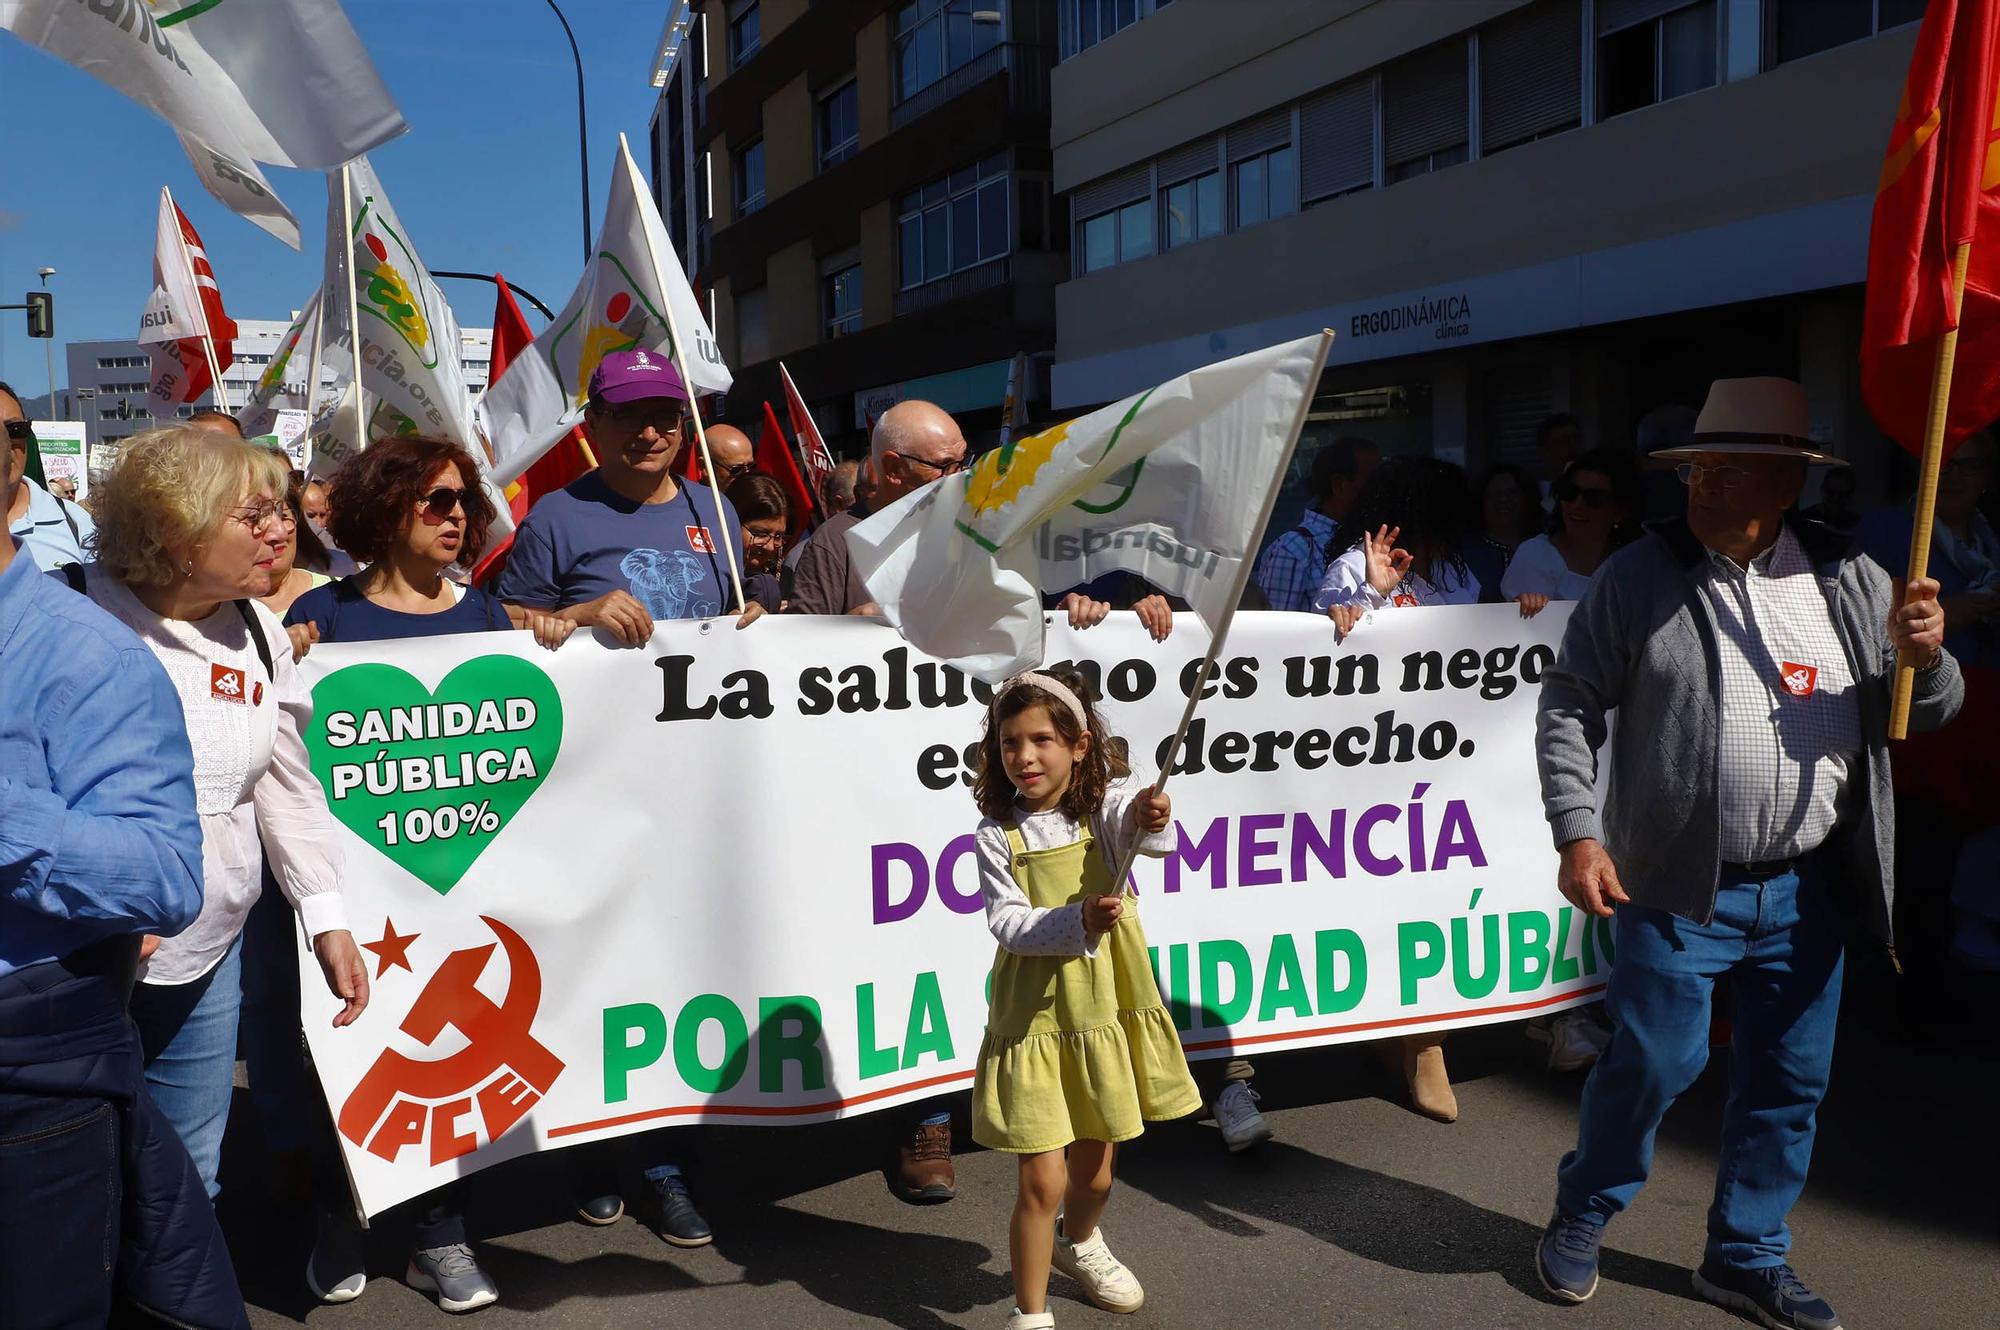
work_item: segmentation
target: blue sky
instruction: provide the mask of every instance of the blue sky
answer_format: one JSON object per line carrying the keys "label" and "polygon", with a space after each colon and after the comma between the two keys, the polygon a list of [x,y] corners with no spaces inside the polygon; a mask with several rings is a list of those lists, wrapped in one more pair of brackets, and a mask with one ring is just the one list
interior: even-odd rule
{"label": "blue sky", "polygon": [[[543,0],[344,0],[344,6],[411,129],[369,155],[427,265],[437,269],[500,272],[559,309],[580,274],[583,250],[574,67],[560,24]],[[149,290],[158,190],[167,185],[203,239],[233,318],[281,318],[307,298],[319,276],[324,235],[325,189],[322,175],[267,166],[266,172],[301,223],[303,249],[297,253],[215,202],[203,189],[167,123],[117,92],[6,33],[0,37],[0,303],[18,303],[44,265],[57,268],[57,381],[63,382],[63,343],[134,335]],[[648,68],[668,9],[667,0],[558,0],[577,35],[588,92],[593,237],[601,214],[618,132],[627,134],[642,174],[649,170],[646,136],[656,98]],[[23,313],[0,311],[0,375],[31,396],[46,391],[45,343],[26,338]],[[486,326],[493,312],[490,283],[441,282],[462,326]],[[542,319],[523,304],[532,326]]]}

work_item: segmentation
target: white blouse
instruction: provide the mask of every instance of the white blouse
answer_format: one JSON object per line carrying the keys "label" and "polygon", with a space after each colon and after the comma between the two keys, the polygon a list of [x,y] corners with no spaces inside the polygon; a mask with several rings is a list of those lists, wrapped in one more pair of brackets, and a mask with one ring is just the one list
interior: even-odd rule
{"label": "white blouse", "polygon": [[[1004,949],[1019,955],[1096,956],[1096,942],[1083,927],[1081,902],[1036,909],[1012,873],[1013,853],[1007,835],[1008,826],[1017,826],[1029,852],[1059,848],[1077,843],[1085,835],[1083,826],[1059,809],[1025,815],[1017,810],[1012,823],[983,818],[976,831],[975,840],[981,888],[989,930]],[[1150,788],[1149,784],[1131,788],[1113,787],[1091,824],[1096,848],[1113,873],[1138,832],[1131,808],[1139,794]],[[1138,837],[1137,852],[1162,857],[1177,848],[1176,832],[1171,821],[1160,833]]]}
{"label": "white blouse", "polygon": [[1580,599],[1594,581],[1594,574],[1579,574],[1570,569],[1561,553],[1547,535],[1539,535],[1524,542],[1517,548],[1504,573],[1501,588],[1503,597],[1510,601],[1525,593],[1543,594],[1555,600],[1573,601]]}
{"label": "white blouse", "polygon": [[251,600],[272,653],[275,678],[269,679],[235,603],[225,602],[199,623],[165,619],[152,612],[124,585],[92,566],[84,570],[89,597],[133,630],[160,661],[179,696],[194,760],[195,797],[203,835],[204,892],[202,913],[184,932],[164,940],[139,971],[142,982],[174,986],[198,979],[219,963],[244,927],[248,912],[260,894],[264,849],[269,848],[275,878],[312,936],[347,928],[340,886],[341,851],[322,788],[312,773],[302,736],[312,717],[310,696],[294,664],[285,630],[267,608]]}
{"label": "white blouse", "polygon": [[1364,551],[1358,545],[1331,562],[1311,605],[1315,611],[1323,613],[1332,605],[1358,604],[1370,610],[1407,605],[1476,604],[1480,598],[1480,583],[1470,569],[1458,570],[1447,564],[1434,568],[1438,580],[1434,581],[1411,574],[1387,595],[1377,591],[1367,580]]}

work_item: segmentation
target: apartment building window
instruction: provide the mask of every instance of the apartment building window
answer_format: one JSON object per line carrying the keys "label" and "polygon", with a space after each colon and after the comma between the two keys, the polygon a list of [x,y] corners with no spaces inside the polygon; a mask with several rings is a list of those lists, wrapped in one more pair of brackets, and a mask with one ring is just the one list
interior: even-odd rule
{"label": "apartment building window", "polygon": [[732,180],[736,217],[740,219],[761,207],[765,200],[764,173],[764,145],[761,138],[736,152]]}
{"label": "apartment building window", "polygon": [[1295,149],[1288,146],[1232,164],[1232,180],[1236,206],[1236,225],[1240,228],[1296,212],[1298,192]]}
{"label": "apartment building window", "polygon": [[1163,192],[1163,245],[1169,249],[1222,234],[1224,229],[1222,176],[1219,170],[1212,171],[1169,187]]}
{"label": "apartment building window", "polygon": [[910,0],[897,10],[897,102],[904,101],[999,45],[1002,37],[1003,17],[1000,0]]}
{"label": "apartment building window", "polygon": [[1581,0],[1541,0],[1480,30],[1478,43],[1481,152],[1486,155],[1580,126],[1582,110]]}
{"label": "apartment building window", "polygon": [[1299,130],[1301,199],[1308,205],[1376,185],[1375,146],[1378,99],[1376,79],[1370,74],[1307,99],[1300,107]]}
{"label": "apartment building window", "polygon": [[733,71],[756,53],[760,46],[760,17],[758,0],[748,0],[748,4],[739,0],[731,9],[728,25],[728,51],[730,67]]}
{"label": "apartment building window", "polygon": [[734,306],[737,324],[737,350],[739,366],[753,365],[770,358],[767,289],[760,288],[737,295]]}
{"label": "apartment building window", "polygon": [[1469,154],[1468,56],[1466,42],[1461,38],[1440,43],[1384,67],[1381,76],[1385,174],[1391,184],[1465,161]]}
{"label": "apartment building window", "polygon": [[852,156],[858,147],[858,109],[856,83],[851,77],[837,88],[820,97],[817,107],[817,141],[819,169],[824,171]]}
{"label": "apartment building window", "polygon": [[1718,14],[1716,0],[1600,0],[1597,66],[1599,116],[1608,117],[1662,102],[1716,84],[1718,68]]}
{"label": "apartment building window", "polygon": [[826,339],[831,339],[859,331],[862,325],[862,272],[858,262],[847,264],[821,277],[822,312]]}
{"label": "apartment building window", "polygon": [[1150,256],[1156,252],[1151,199],[1142,200],[1086,219],[1079,225],[1082,271],[1088,272]]}
{"label": "apartment building window", "polygon": [[929,183],[898,201],[899,288],[908,289],[1009,254],[1012,226],[1005,153]]}
{"label": "apartment building window", "polygon": [[1061,0],[1059,19],[1060,58],[1066,59],[1075,55],[1169,4],[1172,0]]}
{"label": "apartment building window", "polygon": [[1925,0],[1772,0],[1766,7],[1768,29],[1766,45],[1773,66],[1866,38],[1896,26],[1921,20],[1925,7]]}

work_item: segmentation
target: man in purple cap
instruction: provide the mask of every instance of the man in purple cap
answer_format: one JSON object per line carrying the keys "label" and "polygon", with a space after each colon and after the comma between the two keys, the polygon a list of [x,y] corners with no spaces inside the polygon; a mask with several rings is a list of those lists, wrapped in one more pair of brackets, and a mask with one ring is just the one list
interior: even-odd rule
{"label": "man in purple cap", "polygon": [[[706,488],[680,484],[671,470],[687,436],[688,392],[675,368],[659,353],[638,349],[607,354],[591,376],[584,425],[599,459],[600,467],[539,501],[520,527],[508,562],[494,590],[509,605],[557,612],[583,627],[601,628],[628,646],[644,645],[659,620],[711,617],[725,612],[735,600],[727,557],[742,550],[740,526],[733,507]],[[753,602],[738,623],[743,627],[764,612]]]}

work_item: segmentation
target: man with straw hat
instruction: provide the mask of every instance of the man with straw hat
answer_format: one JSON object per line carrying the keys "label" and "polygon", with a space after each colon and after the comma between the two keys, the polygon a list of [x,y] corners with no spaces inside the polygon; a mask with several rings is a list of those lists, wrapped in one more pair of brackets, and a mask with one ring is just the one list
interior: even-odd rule
{"label": "man with straw hat", "polygon": [[[1891,950],[1893,814],[1886,730],[1898,655],[1917,669],[1911,727],[1937,728],[1958,712],[1964,684],[1943,643],[1936,582],[1922,579],[1900,596],[1886,573],[1830,529],[1788,515],[1812,466],[1845,464],[1809,446],[1805,390],[1782,378],[1716,381],[1687,446],[1663,450],[1687,486],[1687,512],[1616,553],[1575,609],[1539,701],[1538,756],[1545,808],[1561,858],[1558,887],[1579,910],[1611,918],[1616,958],[1605,999],[1614,1034],[1584,1088],[1577,1146],[1559,1165],[1555,1211],[1536,1251],[1537,1272],[1553,1298],[1577,1304],[1593,1294],[1605,1224],[1633,1201],[1647,1178],[1658,1123],[1707,1062],[1711,992],[1720,976],[1734,980],[1730,1087],[1705,1255],[1693,1281],[1702,1296],[1779,1328],[1838,1330],[1838,1316],[1792,1272],[1786,1216],[1805,1185],[1818,1107],[1827,1085],[1850,912]],[[1601,803],[1595,761],[1613,707],[1619,716]]]}

